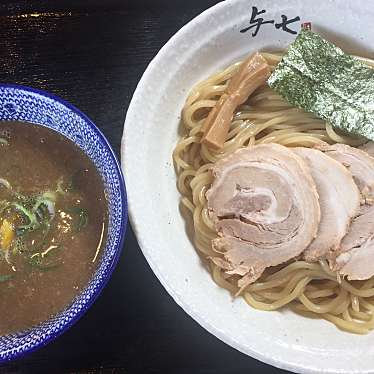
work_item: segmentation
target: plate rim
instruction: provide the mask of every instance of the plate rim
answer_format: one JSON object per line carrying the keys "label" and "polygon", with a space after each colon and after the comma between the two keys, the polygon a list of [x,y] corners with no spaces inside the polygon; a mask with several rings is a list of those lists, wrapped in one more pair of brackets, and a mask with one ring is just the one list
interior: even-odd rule
{"label": "plate rim", "polygon": [[[128,189],[127,191],[128,207],[128,217],[139,246],[144,257],[158,280],[170,296],[182,310],[205,330],[229,346],[249,357],[280,369],[300,373],[314,374],[329,373],[333,374],[356,373],[374,373],[374,369],[354,371],[347,369],[323,368],[318,368],[312,364],[291,362],[285,360],[273,358],[270,351],[266,354],[255,350],[248,346],[244,347],[234,339],[229,337],[214,326],[204,317],[183,301],[178,292],[175,292],[173,288],[166,279],[156,263],[152,259],[144,240],[140,232],[140,227],[137,222],[136,213],[132,208],[135,203],[132,192]],[[146,82],[153,74],[158,64],[168,52],[170,46],[183,37],[185,33],[194,28],[205,18],[228,6],[237,3],[243,0],[221,0],[220,2],[208,8],[194,17],[179,29],[176,33],[172,35],[152,59],[147,66],[142,75],[135,89],[126,113],[125,117],[121,142],[121,165],[126,180],[129,180],[126,168],[127,161],[130,157],[127,152],[125,145],[128,141],[126,129],[127,123],[131,122],[136,111],[137,103],[141,97],[140,93],[146,88]]]}

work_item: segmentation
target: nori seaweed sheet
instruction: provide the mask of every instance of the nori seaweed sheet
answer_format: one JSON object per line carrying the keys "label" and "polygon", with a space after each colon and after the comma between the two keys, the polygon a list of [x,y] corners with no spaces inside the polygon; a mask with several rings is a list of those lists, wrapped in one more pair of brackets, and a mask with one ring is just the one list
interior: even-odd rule
{"label": "nori seaweed sheet", "polygon": [[288,51],[269,78],[267,84],[291,104],[312,113],[345,132],[363,136],[374,141],[374,70],[352,56],[345,54],[342,50],[310,30],[302,29],[296,39],[289,47]]}

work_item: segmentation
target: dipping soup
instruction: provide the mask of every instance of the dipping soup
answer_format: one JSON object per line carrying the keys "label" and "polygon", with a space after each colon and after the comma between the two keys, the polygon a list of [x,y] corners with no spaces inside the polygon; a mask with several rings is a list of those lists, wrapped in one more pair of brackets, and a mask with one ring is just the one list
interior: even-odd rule
{"label": "dipping soup", "polygon": [[69,305],[77,294],[87,285],[95,269],[105,242],[107,225],[107,206],[102,180],[91,160],[73,142],[56,132],[44,127],[26,123],[1,121],[0,126],[0,314],[0,335],[18,331],[28,328],[48,319]]}

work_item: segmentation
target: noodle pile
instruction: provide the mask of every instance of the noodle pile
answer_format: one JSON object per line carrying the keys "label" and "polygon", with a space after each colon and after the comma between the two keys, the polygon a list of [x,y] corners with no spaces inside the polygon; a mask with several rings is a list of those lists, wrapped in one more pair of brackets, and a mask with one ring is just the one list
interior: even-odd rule
{"label": "noodle pile", "polygon": [[[176,145],[173,155],[178,177],[178,188],[182,196],[181,203],[192,213],[195,245],[204,257],[216,256],[211,247],[211,240],[218,236],[208,213],[205,194],[212,182],[211,167],[214,162],[240,148],[258,144],[274,142],[287,146],[298,146],[311,147],[321,142],[342,143],[357,146],[363,143],[364,139],[339,134],[327,123],[312,114],[291,106],[265,84],[252,95],[247,103],[239,108],[234,116],[227,139],[222,150],[218,152],[211,151],[200,142],[202,134],[200,130],[206,116],[225,90],[227,83],[241,64],[236,63],[195,86],[186,101],[182,115],[182,124],[186,134]],[[365,334],[374,328],[374,278],[364,281],[346,281],[330,270],[326,261],[311,263],[295,260],[275,268],[267,269],[260,279],[247,287],[241,294],[248,304],[257,309],[270,311],[281,308],[287,305],[297,312],[310,317],[324,318],[344,330],[354,333]],[[234,294],[238,293],[233,277],[225,274],[209,260],[209,264],[214,281]],[[273,69],[280,60],[282,55],[261,53]]]}

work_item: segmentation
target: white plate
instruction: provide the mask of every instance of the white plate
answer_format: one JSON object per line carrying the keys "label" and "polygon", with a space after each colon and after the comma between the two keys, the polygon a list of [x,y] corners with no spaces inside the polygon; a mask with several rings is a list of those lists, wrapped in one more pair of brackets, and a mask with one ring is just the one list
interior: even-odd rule
{"label": "white plate", "polygon": [[[204,328],[229,345],[248,355],[275,366],[298,372],[317,373],[374,373],[374,332],[366,336],[353,335],[341,331],[328,322],[300,317],[290,311],[272,312],[262,312],[252,309],[240,298],[233,301],[228,292],[217,287],[202,264],[185,231],[185,222],[179,211],[179,198],[171,155],[178,138],[178,126],[180,115],[186,96],[193,85],[211,73],[237,60],[255,50],[284,48],[296,37],[274,26],[284,13],[290,19],[299,16],[301,21],[289,24],[289,28],[299,31],[301,22],[312,21],[313,29],[352,53],[373,57],[373,32],[374,8],[370,1],[299,0],[277,1],[261,1],[235,0],[221,3],[203,13],[180,30],[161,50],[145,72],[136,90],[127,114],[122,145],[122,162],[127,184],[130,219],[142,250],[157,277],[176,302]],[[252,37],[253,29],[244,34],[239,31],[249,25],[253,6],[267,12],[260,15],[265,21],[275,20],[274,24],[262,24],[256,37]]]}

